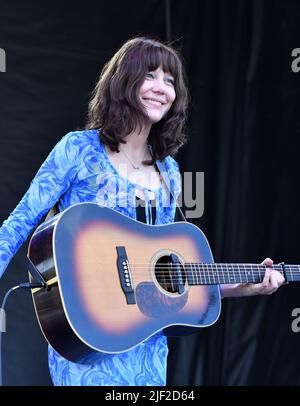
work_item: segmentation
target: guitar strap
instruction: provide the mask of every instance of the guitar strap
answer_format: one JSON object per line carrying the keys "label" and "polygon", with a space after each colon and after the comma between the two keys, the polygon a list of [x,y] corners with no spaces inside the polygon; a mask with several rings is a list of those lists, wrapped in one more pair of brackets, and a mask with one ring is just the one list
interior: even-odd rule
{"label": "guitar strap", "polygon": [[187,222],[187,220],[180,207],[175,196],[171,190],[170,185],[170,178],[169,176],[166,168],[164,162],[157,160],[156,163],[156,165],[163,180],[167,190],[168,190],[170,194],[173,198],[176,205],[176,210],[177,208],[183,221]]}

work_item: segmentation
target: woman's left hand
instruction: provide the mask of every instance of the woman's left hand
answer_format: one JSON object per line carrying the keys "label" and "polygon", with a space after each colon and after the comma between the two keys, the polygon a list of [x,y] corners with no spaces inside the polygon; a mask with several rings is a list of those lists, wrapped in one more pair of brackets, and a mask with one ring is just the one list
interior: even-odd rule
{"label": "woman's left hand", "polygon": [[240,286],[241,292],[241,296],[264,295],[269,295],[275,292],[285,281],[285,280],[281,273],[273,269],[272,268],[273,262],[271,258],[266,258],[262,263],[263,265],[267,265],[266,271],[262,282],[257,284],[243,284]]}
{"label": "woman's left hand", "polygon": [[265,295],[269,295],[275,292],[285,281],[285,280],[281,273],[273,269],[272,268],[273,262],[270,258],[266,258],[262,263],[262,264],[267,266],[263,281],[261,283],[253,284],[249,284],[221,285],[221,291],[223,297],[237,297],[242,296]]}

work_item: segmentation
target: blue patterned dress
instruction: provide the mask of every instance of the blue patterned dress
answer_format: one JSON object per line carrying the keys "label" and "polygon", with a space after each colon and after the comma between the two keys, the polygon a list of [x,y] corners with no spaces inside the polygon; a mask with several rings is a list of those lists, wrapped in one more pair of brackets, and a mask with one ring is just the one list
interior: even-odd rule
{"label": "blue patterned dress", "polygon": [[[142,189],[145,197],[145,215],[147,224],[152,224],[152,211],[150,201],[150,191],[136,184],[121,176],[112,164],[99,137],[99,130],[72,131],[61,139],[51,152],[32,181],[28,190],[16,208],[0,228],[0,277],[2,275],[12,257],[46,213],[59,199],[59,211],[63,210],[74,204],[82,202],[93,202],[113,208],[131,218],[136,218],[136,189]],[[108,354],[100,353],[96,354],[89,364],[72,363],[61,356],[49,345],[49,364],[50,372],[54,385],[78,385],[82,386],[95,385],[166,385],[166,366],[168,350],[166,338],[162,333],[158,333],[129,351],[119,354]],[[164,186],[160,186],[155,192],[156,208],[155,224],[166,224],[174,221],[175,209],[175,203]],[[181,186],[178,166],[175,160],[169,156],[164,159],[165,168],[169,176],[172,190],[177,198]]]}

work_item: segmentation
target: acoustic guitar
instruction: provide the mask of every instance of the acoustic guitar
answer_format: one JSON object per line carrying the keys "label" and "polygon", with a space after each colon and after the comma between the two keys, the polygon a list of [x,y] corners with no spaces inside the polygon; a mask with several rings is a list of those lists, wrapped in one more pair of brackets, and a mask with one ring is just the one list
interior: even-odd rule
{"label": "acoustic guitar", "polygon": [[[151,226],[131,219],[111,209],[92,203],[80,203],[65,210],[39,226],[34,233],[29,243],[28,254],[29,261],[44,283],[44,288],[35,288],[32,292],[35,309],[44,336],[54,349],[64,357],[75,362],[86,362],[95,352],[116,353],[127,351],[161,330],[170,335],[188,333],[198,328],[212,325],[220,316],[221,306],[219,285],[230,283],[260,283],[263,279],[267,266],[259,264],[215,264],[207,239],[200,229],[188,222],[180,222],[167,225]],[[279,264],[272,266],[284,275],[286,281],[300,281],[300,266]]]}

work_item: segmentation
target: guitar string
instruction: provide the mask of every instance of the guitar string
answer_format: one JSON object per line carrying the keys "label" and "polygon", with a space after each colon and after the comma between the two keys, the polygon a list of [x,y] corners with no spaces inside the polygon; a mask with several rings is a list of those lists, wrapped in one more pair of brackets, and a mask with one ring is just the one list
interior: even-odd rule
{"label": "guitar string", "polygon": [[[228,279],[239,280],[243,279],[247,280],[251,280],[259,278],[263,279],[264,275],[260,274],[254,275],[236,275],[228,274],[230,275],[214,274],[216,275],[208,274],[199,274],[187,273],[182,276],[178,276],[178,277],[179,278],[185,277],[185,276],[193,278],[202,277],[216,279],[214,278],[230,280]],[[168,277],[173,278],[177,277],[177,275],[176,274],[170,275],[163,273],[157,273],[157,272],[154,274],[158,277]],[[145,275],[145,273],[136,273],[135,271],[135,275]]]}
{"label": "guitar string", "polygon": [[[229,271],[234,272],[255,272],[259,273],[264,271],[267,269],[275,270],[280,272],[284,272],[283,271],[281,266],[272,266],[250,267],[246,267],[248,268],[242,267],[230,267],[210,266],[206,264],[200,265],[196,265],[190,263],[186,264],[179,264],[183,268],[187,268],[194,271],[220,271],[225,272]],[[142,269],[151,267],[149,263],[129,263],[129,266]],[[160,264],[155,266],[155,268],[164,269],[173,268],[177,269],[177,265],[172,263],[168,264]],[[300,269],[291,268],[285,267],[285,271],[290,272],[299,273]]]}
{"label": "guitar string", "polygon": [[[189,268],[184,270],[188,272],[215,272],[217,271],[221,273],[232,273],[236,274],[240,273],[244,274],[245,272],[249,274],[260,274],[264,272],[268,269],[275,270],[281,273],[284,273],[281,267],[267,266],[262,266],[258,269],[252,268],[245,268],[247,269],[238,268],[234,269],[233,267],[230,268],[226,267],[223,268],[219,266],[218,267],[208,266],[206,264],[201,266],[195,265],[194,264],[194,268],[190,266],[190,262],[187,266],[181,265],[182,268]],[[148,263],[142,264],[138,264],[129,264],[130,268],[142,271],[146,271],[151,267]],[[155,270],[159,270],[176,269],[177,271],[177,265],[173,264],[162,264],[158,266],[155,266]],[[288,270],[286,266],[285,272],[287,272],[295,275],[299,274],[300,270],[294,269],[289,269]],[[109,265],[109,263],[106,264]]]}
{"label": "guitar string", "polygon": [[[257,271],[249,273],[246,275],[241,272],[237,273],[232,270],[227,270],[223,272],[219,273],[211,273],[207,270],[202,270],[201,273],[190,270],[186,270],[185,274],[193,280],[199,279],[203,278],[209,281],[214,280],[214,281],[219,280],[219,281],[224,280],[229,281],[235,276],[234,280],[230,282],[240,282],[246,278],[246,281],[253,282],[253,277],[257,282],[257,277],[259,278],[258,282],[263,280],[264,275],[262,270],[262,272]],[[177,269],[174,265],[167,267],[156,267],[156,271],[154,271],[156,277],[164,276],[164,279],[167,280],[174,281],[181,280],[184,276],[177,277],[175,273],[172,275],[166,274],[166,269],[172,270],[172,268]],[[149,274],[149,265],[144,269],[140,270],[140,268],[133,266],[129,268],[133,270],[135,275],[140,274]],[[284,274],[282,271],[280,273]]]}
{"label": "guitar string", "polygon": [[[184,271],[187,278],[189,278],[193,281],[197,281],[203,279],[210,282],[212,279],[214,283],[209,284],[217,284],[222,282],[220,281],[239,282],[245,282],[254,283],[253,278],[256,284],[263,281],[264,275],[264,271],[267,266],[263,266],[265,267],[259,271],[247,271],[247,276],[243,271],[245,270],[239,271],[237,274],[236,270],[228,269],[222,271],[224,272],[216,273],[212,273],[208,270],[202,269],[199,274],[199,270],[191,270],[191,269]],[[172,275],[166,274],[166,269],[172,270],[173,268],[177,270],[177,266],[169,264],[162,267],[156,267],[154,273],[157,278],[163,276],[166,282],[170,281],[175,282],[179,280],[185,279],[185,276],[178,277],[175,273]],[[141,267],[136,267],[135,265],[131,265],[129,269],[133,270],[135,275],[145,274],[149,274],[149,264],[143,265],[143,269],[141,271]],[[291,277],[298,275],[296,274],[292,274],[292,272],[288,271]],[[279,270],[280,273],[283,274],[283,270]]]}
{"label": "guitar string", "polygon": [[[264,264],[225,264],[221,264],[213,262],[184,262],[184,263],[180,265],[185,265],[206,266],[217,267],[221,268],[224,267],[239,268],[244,267],[269,268],[281,268],[283,267],[279,264],[268,265]],[[145,266],[150,264],[147,262],[134,262],[133,265],[140,265]],[[295,267],[300,269],[300,265],[285,265],[285,268]],[[171,262],[163,262],[159,264],[162,265],[167,265],[171,264],[176,265]]]}
{"label": "guitar string", "polygon": [[[250,275],[255,274],[257,275],[266,273],[265,272],[265,270],[258,271],[260,270],[247,271],[241,270],[243,271],[229,270],[219,270],[197,269],[184,269],[184,272],[197,273],[205,273],[212,274],[217,273],[215,274],[221,273],[242,274],[246,274]],[[145,272],[150,269],[152,269],[156,271],[160,271],[162,272],[168,270],[177,270],[177,266],[161,267],[154,267],[146,266],[140,267],[134,266],[130,266],[130,269],[134,269],[138,272]],[[293,272],[287,271],[287,273],[295,275],[299,274],[299,272]],[[276,272],[284,273],[281,269]]]}
{"label": "guitar string", "polygon": [[[192,263],[188,262],[180,265],[185,265],[190,266],[188,265],[199,266],[204,266],[217,267],[221,268],[226,266],[228,265],[222,265],[211,263]],[[268,267],[276,267],[281,268],[281,266],[275,265],[271,266],[267,265],[262,265],[258,266],[254,266],[257,268]],[[138,263],[134,262],[133,265],[138,265],[145,266],[149,264],[147,263]],[[160,263],[161,266],[167,265],[171,264],[176,265],[171,262],[169,263]],[[236,266],[236,268],[240,268],[240,266]],[[234,268],[234,267],[230,265],[230,267]],[[250,265],[248,268],[252,269],[251,268]]]}
{"label": "guitar string", "polygon": [[[264,270],[258,271],[254,271],[253,269],[253,272],[247,271],[248,272],[243,271],[227,270],[215,271],[204,269],[200,270],[192,269],[185,269],[184,272],[191,273],[200,274],[204,273],[213,275],[214,274],[228,274],[237,275],[241,274],[246,275],[244,274],[250,275],[254,274],[255,275],[261,275],[265,273]],[[155,267],[155,268],[147,266],[139,267],[130,265],[130,270],[134,270],[139,273],[144,273],[150,270],[150,269],[156,271],[163,273],[167,270],[174,270],[178,271],[176,266],[162,267]],[[288,271],[289,274],[298,275],[299,275],[299,272],[292,272]],[[284,272],[280,270],[276,272],[284,273]],[[109,265],[109,263],[106,264]],[[107,271],[110,272],[110,270]]]}
{"label": "guitar string", "polygon": [[[259,277],[263,278],[266,269],[269,268],[273,269],[276,267],[281,269],[274,269],[283,274],[284,274],[281,266],[276,264],[272,266],[262,265],[251,265],[247,264],[246,266],[242,265],[243,269],[237,265],[231,266],[229,267],[217,265],[213,263],[188,263],[189,266],[194,264],[194,267],[198,266],[198,269],[193,268],[185,269],[184,272],[193,279],[199,278],[214,279],[230,280],[234,275],[236,281],[247,278],[247,280],[251,281],[251,279]],[[177,266],[174,264],[161,264],[152,269],[157,276],[163,276],[167,277],[166,270],[177,270]],[[136,263],[134,264],[130,264],[130,269],[134,271],[135,274],[144,274],[149,273],[150,268],[149,264]],[[300,267],[297,265],[286,265],[285,268],[286,273],[292,278],[299,276],[299,270],[295,269],[287,269],[291,267],[298,268]],[[168,278],[173,280],[177,277],[175,273]],[[219,268],[218,272],[217,274],[215,268]]]}
{"label": "guitar string", "polygon": [[[244,269],[238,268],[240,269],[219,268],[219,269],[211,267],[211,269],[203,267],[195,268],[196,267],[191,268],[189,264],[188,267],[183,265],[180,267],[185,269],[185,271],[192,272],[209,272],[232,273],[236,274],[240,273],[244,274],[245,273],[250,274],[254,273],[255,274],[259,274],[264,273],[267,269],[276,270],[277,272],[284,273],[282,269],[280,268],[275,269],[274,267],[267,267],[259,269]],[[134,269],[142,271],[146,271],[151,268],[157,270],[162,270],[173,269],[177,270],[177,266],[172,264],[168,265],[151,266],[148,264],[129,264],[130,269]],[[297,275],[300,271],[298,270],[293,270],[285,269],[286,272],[291,273]],[[106,264],[109,265],[109,263]]]}
{"label": "guitar string", "polygon": [[[208,277],[215,278],[223,278],[229,279],[227,278],[236,279],[245,279],[250,280],[258,277],[263,278],[265,274],[263,273],[244,274],[228,273],[210,273],[206,272],[198,273],[188,271],[184,271],[183,275],[187,275],[192,277],[192,278],[204,276],[210,278]],[[135,275],[143,275],[147,274],[151,271],[152,271],[158,276],[162,276],[167,275],[166,271],[158,270],[159,271],[149,270],[142,270],[144,271],[132,269],[134,270]],[[294,279],[298,279],[299,275],[288,274],[288,277],[294,277]],[[176,276],[176,272],[172,272],[172,270],[170,270],[172,274],[172,276]],[[284,276],[283,272],[280,274]]]}

